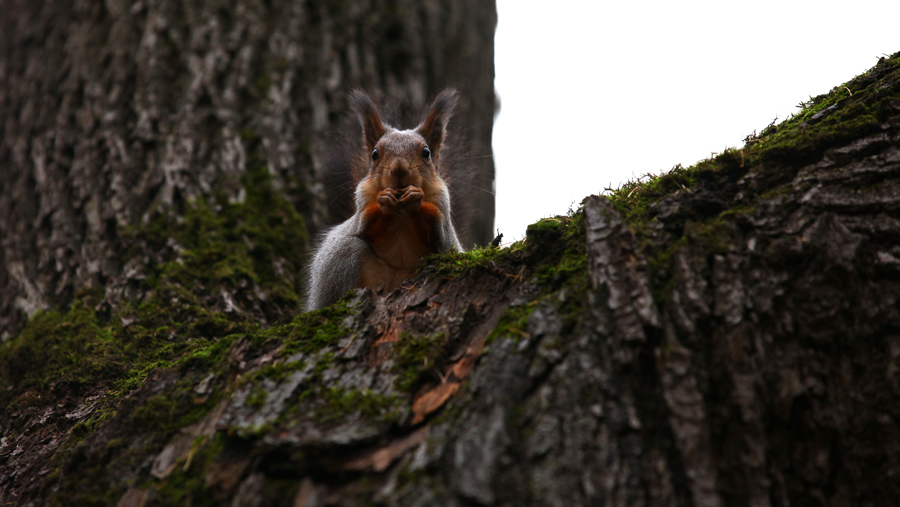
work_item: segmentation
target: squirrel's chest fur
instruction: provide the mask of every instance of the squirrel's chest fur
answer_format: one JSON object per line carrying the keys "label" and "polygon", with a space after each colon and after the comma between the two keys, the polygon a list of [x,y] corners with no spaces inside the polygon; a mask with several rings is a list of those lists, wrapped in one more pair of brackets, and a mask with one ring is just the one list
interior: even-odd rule
{"label": "squirrel's chest fur", "polygon": [[416,269],[420,266],[422,258],[437,251],[436,236],[433,227],[440,214],[437,208],[429,203],[424,203],[418,210],[400,214],[384,214],[374,202],[365,211],[370,224],[360,237],[370,246],[369,250],[360,261],[360,277],[357,287],[376,290],[383,286],[386,291],[391,291],[399,287],[403,281],[414,276]]}

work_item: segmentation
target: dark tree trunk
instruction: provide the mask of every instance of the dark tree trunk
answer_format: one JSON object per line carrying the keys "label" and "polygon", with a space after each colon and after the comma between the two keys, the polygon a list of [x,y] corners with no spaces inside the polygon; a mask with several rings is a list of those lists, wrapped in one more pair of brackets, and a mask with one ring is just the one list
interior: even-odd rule
{"label": "dark tree trunk", "polygon": [[[41,105],[59,90],[53,87],[7,116],[4,171],[27,167],[3,193],[4,220],[17,226],[37,258],[27,257],[4,237],[3,259],[20,308],[73,301],[66,311],[37,313],[0,350],[0,505],[295,505],[739,505],[900,505],[900,303],[900,52],[846,84],[811,100],[797,117],[748,137],[746,146],[642,183],[630,183],[606,197],[589,196],[577,212],[532,224],[525,240],[510,247],[441,255],[391,295],[359,291],[330,307],[289,320],[298,260],[291,251],[306,244],[296,230],[321,202],[288,168],[315,169],[315,142],[285,135],[304,113],[318,134],[333,118],[317,123],[316,103],[339,100],[337,91],[295,97],[309,109],[282,109],[301,77],[286,89],[275,58],[264,99],[227,93],[231,82],[276,54],[317,61],[308,39],[285,51],[284,16],[246,25],[239,21],[251,11],[231,8],[208,17],[192,12],[152,16],[156,28],[190,20],[187,33],[162,29],[137,38],[172,54],[262,29],[273,31],[259,57],[241,60],[241,47],[206,58],[173,58],[168,66],[148,57],[134,64],[136,90],[144,69],[169,73],[175,94],[161,82],[134,96],[149,102],[125,117],[104,114],[106,101],[125,99],[113,89],[75,86],[78,105]],[[64,41],[114,32],[114,15],[98,10],[70,16],[68,35],[50,36],[67,23],[38,23],[47,9],[17,16],[34,24],[6,24],[21,41],[6,53],[44,38],[66,55],[85,46]],[[6,64],[4,77],[19,91],[28,72],[65,79],[92,75],[87,64],[65,66],[48,56],[21,68]],[[103,182],[120,167],[148,177],[133,186],[115,177],[97,188],[76,181]],[[326,27],[336,13],[305,6],[298,17]],[[30,136],[16,127],[25,120],[46,126]],[[229,106],[257,99],[265,114]],[[142,3],[120,15],[127,19],[150,12]],[[106,31],[78,31],[80,23],[99,23]],[[95,156],[97,165],[58,162]],[[73,123],[53,123],[68,106]],[[92,279],[107,268],[122,275]]]}
{"label": "dark tree trunk", "polygon": [[[89,2],[4,0],[0,25],[0,183],[0,337],[7,340],[36,309],[65,308],[84,287],[106,287],[108,304],[117,309],[123,295],[132,300],[145,294],[134,283],[157,250],[127,243],[122,230],[143,223],[156,212],[178,217],[186,200],[207,199],[216,192],[240,200],[248,161],[267,164],[276,188],[302,214],[309,232],[343,217],[327,217],[328,202],[347,188],[327,188],[320,183],[328,141],[342,123],[348,90],[357,87],[423,104],[440,88],[459,87],[463,98],[454,124],[469,133],[477,191],[465,194],[467,213],[460,228],[466,245],[491,241],[493,220],[491,133],[495,103],[493,84],[493,35],[496,18],[494,2],[409,1],[303,2],[249,0],[186,2],[162,0]],[[250,312],[258,304],[249,296],[237,306]],[[267,320],[288,316],[291,312],[256,313]]]}

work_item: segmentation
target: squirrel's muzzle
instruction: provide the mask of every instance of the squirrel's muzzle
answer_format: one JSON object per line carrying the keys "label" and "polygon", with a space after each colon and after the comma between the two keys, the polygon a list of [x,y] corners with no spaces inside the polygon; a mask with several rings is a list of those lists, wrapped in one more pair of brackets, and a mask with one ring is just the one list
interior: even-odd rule
{"label": "squirrel's muzzle", "polygon": [[387,172],[390,179],[390,186],[396,188],[405,187],[412,183],[412,176],[408,162],[402,159],[397,159],[392,162]]}
{"label": "squirrel's muzzle", "polygon": [[393,177],[401,180],[409,174],[409,166],[407,161],[403,159],[395,159],[390,168],[389,174]]}

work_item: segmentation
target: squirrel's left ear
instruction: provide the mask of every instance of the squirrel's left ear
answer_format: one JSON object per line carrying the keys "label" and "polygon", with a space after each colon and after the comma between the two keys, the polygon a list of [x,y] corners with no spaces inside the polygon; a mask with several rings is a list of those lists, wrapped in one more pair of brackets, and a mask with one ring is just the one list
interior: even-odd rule
{"label": "squirrel's left ear", "polygon": [[439,93],[431,105],[423,123],[417,127],[416,131],[424,137],[432,153],[436,155],[439,151],[445,137],[446,128],[456,106],[458,98],[458,92],[453,89],[445,89]]}

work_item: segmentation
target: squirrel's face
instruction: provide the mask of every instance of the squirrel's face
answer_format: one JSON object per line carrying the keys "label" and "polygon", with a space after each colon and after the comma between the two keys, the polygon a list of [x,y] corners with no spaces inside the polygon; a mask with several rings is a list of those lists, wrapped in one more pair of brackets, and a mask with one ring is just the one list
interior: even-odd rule
{"label": "squirrel's face", "polygon": [[437,154],[432,152],[424,137],[412,130],[399,131],[391,129],[386,132],[377,142],[370,156],[371,162],[369,177],[377,181],[381,188],[391,188],[400,189],[411,185],[423,188],[427,196],[429,187],[438,183],[435,161]]}
{"label": "squirrel's face", "polygon": [[397,130],[383,123],[377,108],[365,92],[357,91],[350,94],[351,107],[357,112],[363,131],[363,140],[371,158],[369,173],[359,187],[363,193],[362,202],[373,202],[378,192],[387,188],[400,189],[413,185],[422,189],[427,202],[439,200],[444,189],[443,182],[436,171],[438,155],[443,143],[447,123],[455,106],[457,94],[455,90],[448,89],[439,93],[430,107],[423,122],[413,130]]}

